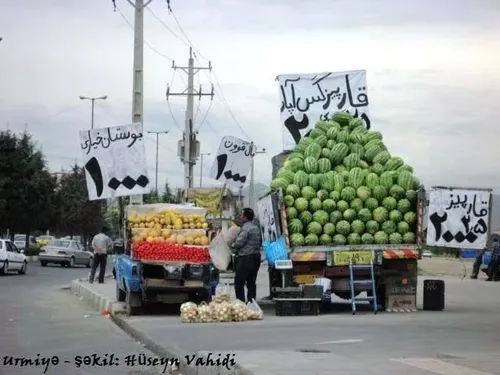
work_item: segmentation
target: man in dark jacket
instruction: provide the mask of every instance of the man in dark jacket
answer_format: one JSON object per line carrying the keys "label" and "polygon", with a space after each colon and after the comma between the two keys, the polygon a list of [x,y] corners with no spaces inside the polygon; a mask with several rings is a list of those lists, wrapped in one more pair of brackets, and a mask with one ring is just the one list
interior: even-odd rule
{"label": "man in dark jacket", "polygon": [[493,242],[492,247],[491,258],[488,267],[488,279],[485,281],[500,281],[500,242],[496,238]]}
{"label": "man in dark jacket", "polygon": [[[235,254],[235,279],[234,281],[236,298],[244,302],[248,302],[256,298],[256,281],[261,262],[261,248],[262,244],[261,233],[259,227],[253,223],[254,218],[254,214],[253,210],[249,208],[244,208],[242,218],[242,226],[238,236],[232,246],[233,251]],[[245,298],[245,284],[247,288],[247,298]]]}

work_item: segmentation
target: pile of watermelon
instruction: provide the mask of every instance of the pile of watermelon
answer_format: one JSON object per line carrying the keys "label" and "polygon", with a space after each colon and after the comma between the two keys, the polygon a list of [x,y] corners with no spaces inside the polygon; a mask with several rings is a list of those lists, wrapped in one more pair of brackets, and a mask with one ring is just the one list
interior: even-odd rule
{"label": "pile of watermelon", "polygon": [[287,217],[291,246],[381,244],[412,244],[416,242],[416,213],[417,191],[420,185],[419,181],[413,174],[413,169],[399,157],[391,155],[384,144],[382,135],[379,131],[368,130],[361,119],[353,118],[348,112],[336,112],[329,121],[319,121],[311,132],[299,142],[271,183],[271,190],[276,191],[282,190]]}

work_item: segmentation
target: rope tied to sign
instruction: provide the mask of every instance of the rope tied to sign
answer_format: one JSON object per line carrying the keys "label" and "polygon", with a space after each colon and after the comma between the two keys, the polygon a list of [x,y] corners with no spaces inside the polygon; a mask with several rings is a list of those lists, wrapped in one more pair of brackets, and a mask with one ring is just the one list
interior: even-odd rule
{"label": "rope tied to sign", "polygon": [[111,0],[113,5],[113,11],[116,12],[116,8],[117,8],[115,0]]}

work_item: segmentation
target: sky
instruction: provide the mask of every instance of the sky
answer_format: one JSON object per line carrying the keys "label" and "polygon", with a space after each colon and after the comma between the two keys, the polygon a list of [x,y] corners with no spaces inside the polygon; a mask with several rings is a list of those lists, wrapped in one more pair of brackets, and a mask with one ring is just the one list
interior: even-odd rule
{"label": "sky", "polygon": [[[256,180],[268,185],[271,175],[271,157],[282,151],[282,132],[279,113],[280,100],[276,75],[366,69],[373,128],[382,132],[389,150],[414,167],[416,174],[426,186],[437,185],[489,187],[500,193],[500,134],[497,121],[500,116],[500,71],[497,66],[500,59],[500,2],[496,0],[287,0],[170,0],[174,15],[168,12],[165,0],[153,0],[145,10],[144,87],[144,128],[150,131],[170,131],[159,139],[159,185],[182,186],[183,169],[176,152],[184,121],[186,99],[182,97],[165,98],[166,85],[170,83],[172,91],[183,91],[186,86],[186,74],[172,69],[172,59],[179,65],[187,65],[190,44],[196,48],[196,65],[206,66],[211,61],[213,72],[199,72],[195,79],[195,87],[202,85],[204,93],[210,91],[211,83],[215,84],[215,97],[195,101],[196,114],[194,124],[204,154],[203,184],[216,185],[208,176],[221,138],[230,135],[252,141],[267,152],[256,156]],[[0,15],[0,129],[29,130],[45,153],[51,170],[55,172],[67,169],[81,158],[79,131],[90,128],[91,102],[78,100],[78,96],[108,96],[108,100],[95,102],[95,127],[106,127],[130,123],[132,94],[133,8],[126,0],[116,0],[117,12],[113,11],[112,0],[19,0],[4,2]],[[146,142],[148,169],[153,181],[155,169],[155,137],[148,134]],[[195,167],[195,185],[199,184],[200,162]]]}

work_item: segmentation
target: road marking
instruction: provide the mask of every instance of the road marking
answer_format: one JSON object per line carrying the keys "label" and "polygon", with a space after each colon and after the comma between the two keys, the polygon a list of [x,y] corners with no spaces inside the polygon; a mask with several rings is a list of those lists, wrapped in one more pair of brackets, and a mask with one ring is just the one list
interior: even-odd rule
{"label": "road marking", "polygon": [[365,341],[362,339],[346,339],[342,340],[328,341],[315,343],[314,345],[320,345],[337,344],[347,344],[363,342]]}
{"label": "road marking", "polygon": [[494,375],[492,374],[481,371],[468,368],[468,367],[457,365],[436,359],[432,358],[403,358],[399,359],[391,359],[391,361],[398,362],[410,366],[424,370],[435,374],[444,375]]}

